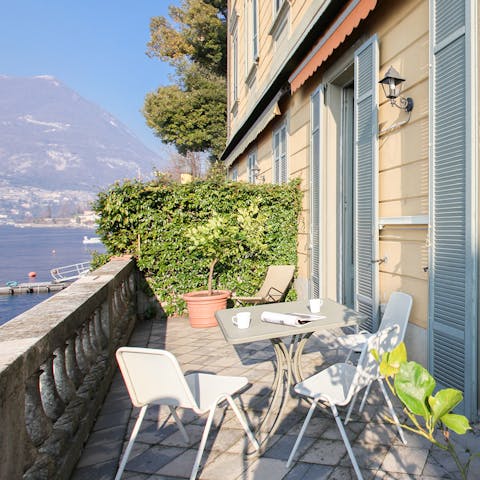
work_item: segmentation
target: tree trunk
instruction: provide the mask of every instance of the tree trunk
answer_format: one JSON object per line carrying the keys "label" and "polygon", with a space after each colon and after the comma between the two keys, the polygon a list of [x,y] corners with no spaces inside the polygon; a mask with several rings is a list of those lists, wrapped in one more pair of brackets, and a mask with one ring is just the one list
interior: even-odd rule
{"label": "tree trunk", "polygon": [[215,258],[211,263],[209,268],[208,287],[208,293],[211,297],[212,293],[212,289],[213,277],[214,268],[219,259]]}

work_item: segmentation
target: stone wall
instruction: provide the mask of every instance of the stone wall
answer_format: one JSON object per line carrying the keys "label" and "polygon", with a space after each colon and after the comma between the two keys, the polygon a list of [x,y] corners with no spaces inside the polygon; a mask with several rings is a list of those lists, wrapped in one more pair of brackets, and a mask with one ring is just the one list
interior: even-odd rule
{"label": "stone wall", "polygon": [[137,299],[138,271],[133,260],[127,257],[114,260],[77,281],[64,290],[0,327],[0,478],[12,480],[21,479],[68,479],[76,463],[109,387],[116,367],[115,350],[127,342],[138,318]]}

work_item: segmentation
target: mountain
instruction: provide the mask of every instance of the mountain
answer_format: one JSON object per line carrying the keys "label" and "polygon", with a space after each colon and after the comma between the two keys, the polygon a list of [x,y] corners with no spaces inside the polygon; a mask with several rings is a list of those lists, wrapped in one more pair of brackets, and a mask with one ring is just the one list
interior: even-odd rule
{"label": "mountain", "polygon": [[43,76],[27,78],[0,76],[0,180],[16,186],[33,186],[52,190],[69,189],[96,191],[120,179],[152,174],[152,168],[163,161],[144,145],[121,123],[98,106],[86,100],[53,77]]}
{"label": "mountain", "polygon": [[[118,180],[129,178],[150,176],[155,167],[161,169],[163,161],[157,154],[150,150],[123,125],[111,115],[51,76],[23,77],[0,76],[0,204],[5,205],[5,195],[11,199],[17,190],[22,194],[31,187],[38,192],[67,192],[66,196],[84,196],[80,193],[93,194]],[[0,215],[6,214],[0,207]]]}

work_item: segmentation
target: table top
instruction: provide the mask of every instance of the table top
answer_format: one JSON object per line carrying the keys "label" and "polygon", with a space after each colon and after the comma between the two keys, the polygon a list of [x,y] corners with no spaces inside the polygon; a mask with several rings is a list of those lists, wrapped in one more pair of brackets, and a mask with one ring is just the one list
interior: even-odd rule
{"label": "table top", "polygon": [[[221,310],[216,312],[215,316],[227,342],[231,344],[239,344],[268,339],[280,338],[297,334],[303,334],[315,331],[347,326],[357,325],[366,320],[365,316],[345,306],[331,300],[325,299],[318,315],[326,318],[314,320],[301,326],[289,326],[261,321],[261,315],[264,311],[279,313],[297,313],[310,314],[308,307],[308,301],[283,302]],[[247,311],[252,313],[250,327],[246,329],[238,329],[232,322],[232,317],[242,311]]]}

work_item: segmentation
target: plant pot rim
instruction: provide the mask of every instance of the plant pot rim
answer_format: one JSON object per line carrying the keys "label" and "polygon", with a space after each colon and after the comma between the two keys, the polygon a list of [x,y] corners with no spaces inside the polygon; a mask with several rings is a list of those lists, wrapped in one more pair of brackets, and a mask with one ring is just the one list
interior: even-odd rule
{"label": "plant pot rim", "polygon": [[229,290],[213,290],[211,295],[208,294],[208,290],[202,290],[198,291],[194,291],[185,293],[182,297],[186,300],[191,300],[203,298],[207,297],[221,297],[225,296],[226,298],[230,297],[232,292]]}

